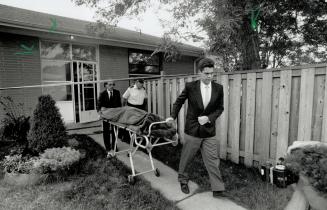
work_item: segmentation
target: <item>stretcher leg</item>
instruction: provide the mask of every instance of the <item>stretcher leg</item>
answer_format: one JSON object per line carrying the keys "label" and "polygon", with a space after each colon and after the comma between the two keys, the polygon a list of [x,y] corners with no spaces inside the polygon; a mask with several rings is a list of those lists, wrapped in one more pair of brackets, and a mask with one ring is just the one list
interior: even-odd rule
{"label": "stretcher leg", "polygon": [[[178,144],[178,137],[176,134],[173,139],[169,139],[165,138],[155,137],[151,135],[151,129],[152,125],[156,124],[165,123],[165,121],[161,121],[163,122],[156,122],[151,124],[149,128],[149,132],[148,135],[141,135],[125,127],[125,126],[109,122],[111,127],[113,127],[116,140],[113,153],[110,155],[114,156],[120,153],[127,152],[127,154],[129,158],[131,166],[132,174],[128,175],[128,181],[131,185],[135,183],[135,176],[141,175],[146,173],[153,172],[158,177],[160,176],[160,172],[158,168],[155,168],[152,155],[152,151],[153,147],[158,146],[166,145],[167,144],[171,144],[175,146]],[[135,152],[140,148],[142,148],[147,150],[148,156],[150,160],[151,168],[150,170],[145,171],[138,173],[136,173],[133,160],[133,156],[137,153]],[[129,132],[130,140],[129,148],[128,149],[117,152],[117,145],[119,133],[119,128],[125,129]],[[160,143],[159,143],[160,139],[164,140],[166,142]],[[134,147],[134,142],[136,145],[136,147]]]}

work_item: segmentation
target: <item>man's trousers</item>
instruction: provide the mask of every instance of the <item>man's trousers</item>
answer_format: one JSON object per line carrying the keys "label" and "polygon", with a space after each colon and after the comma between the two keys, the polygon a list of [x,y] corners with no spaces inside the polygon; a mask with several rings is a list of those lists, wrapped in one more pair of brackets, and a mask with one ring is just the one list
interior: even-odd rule
{"label": "man's trousers", "polygon": [[218,157],[218,143],[216,137],[205,138],[201,138],[195,137],[185,134],[185,141],[183,147],[180,161],[179,165],[178,178],[179,182],[183,183],[187,183],[189,179],[188,174],[185,172],[190,163],[194,158],[198,150],[201,149],[202,158],[209,175],[210,182],[212,191],[224,191],[225,189],[221,174],[219,169],[219,165],[220,161]]}

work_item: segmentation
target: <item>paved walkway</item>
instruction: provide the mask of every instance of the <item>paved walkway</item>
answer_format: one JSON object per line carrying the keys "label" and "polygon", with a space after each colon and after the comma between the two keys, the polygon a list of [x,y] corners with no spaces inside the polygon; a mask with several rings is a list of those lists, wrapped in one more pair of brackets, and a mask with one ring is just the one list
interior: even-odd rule
{"label": "paved walkway", "polygon": [[[246,210],[246,209],[236,204],[228,199],[220,199],[212,197],[212,192],[195,193],[199,187],[197,184],[191,181],[189,183],[190,190],[190,194],[187,195],[181,192],[179,184],[177,180],[177,172],[164,164],[158,160],[154,160],[154,166],[160,170],[160,177],[156,177],[153,173],[147,173],[142,175],[144,179],[151,183],[152,187],[162,193],[163,196],[172,201],[175,202],[178,207],[183,210]],[[141,152],[137,152],[133,158],[133,160],[136,171],[143,171],[150,170],[151,168],[150,162],[148,157],[145,153]],[[102,128],[98,127],[96,128],[89,128],[87,129],[70,131],[69,133],[81,133],[90,135],[97,142],[104,147],[102,136],[102,134],[94,134],[95,131],[98,131]],[[117,158],[130,168],[130,163],[129,159],[125,153],[118,155],[117,154]],[[125,143],[120,142],[118,146],[120,150],[128,147],[129,146]]]}

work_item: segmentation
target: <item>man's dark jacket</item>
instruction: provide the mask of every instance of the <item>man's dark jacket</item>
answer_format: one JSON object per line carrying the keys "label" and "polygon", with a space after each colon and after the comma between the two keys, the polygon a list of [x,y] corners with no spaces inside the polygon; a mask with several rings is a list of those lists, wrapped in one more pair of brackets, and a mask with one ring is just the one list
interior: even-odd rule
{"label": "man's dark jacket", "polygon": [[101,107],[109,108],[113,108],[120,107],[122,106],[121,102],[121,98],[119,90],[113,89],[113,96],[109,97],[111,98],[109,99],[108,91],[106,90],[105,90],[100,94],[97,106],[97,111],[100,111]]}
{"label": "man's dark jacket", "polygon": [[[212,82],[212,87],[211,98],[209,103],[204,110],[200,86],[200,80],[186,83],[185,88],[177,99],[173,106],[171,117],[176,119],[179,112],[186,99],[188,99],[188,108],[187,112],[184,132],[189,135],[196,137],[203,138],[212,137],[216,135],[215,123],[216,119],[220,116],[224,109],[223,104],[223,98],[224,98],[222,85]],[[200,125],[198,121],[198,116],[208,116],[210,122],[203,125]]]}

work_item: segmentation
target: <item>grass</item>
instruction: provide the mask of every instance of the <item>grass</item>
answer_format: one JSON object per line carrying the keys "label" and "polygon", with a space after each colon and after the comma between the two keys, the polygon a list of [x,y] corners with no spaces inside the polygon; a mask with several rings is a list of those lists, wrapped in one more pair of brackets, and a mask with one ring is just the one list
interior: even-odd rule
{"label": "grass", "polygon": [[[278,188],[275,186],[262,181],[259,174],[258,170],[253,168],[247,168],[244,166],[235,164],[229,161],[222,161],[220,163],[220,171],[221,171],[227,192],[232,200],[245,207],[252,210],[283,210],[290,199],[292,195],[293,191],[291,187],[284,189]],[[200,185],[200,191],[210,191],[209,177],[202,161],[201,154],[199,152],[189,167],[189,174],[192,180]],[[153,149],[153,156],[171,167],[177,171],[178,167],[181,150],[181,144],[176,147],[171,146],[163,147],[157,147]]]}
{"label": "grass", "polygon": [[[177,210],[173,202],[168,201],[158,192],[152,189],[149,183],[142,179],[138,179],[135,185],[129,185],[126,178],[131,169],[126,168],[121,162],[114,158],[109,160],[103,159],[94,160],[94,156],[102,156],[102,152],[89,142],[88,150],[95,154],[90,154],[89,161],[85,162],[79,173],[62,178],[58,177],[54,177],[51,179],[47,179],[47,183],[31,186],[19,187],[6,184],[3,180],[4,176],[3,168],[0,163],[0,210],[17,210],[21,209],[28,210],[39,210],[43,209],[52,210],[72,210],[100,210],[104,209],[117,210],[133,209],[140,210]],[[2,160],[9,152],[13,145],[7,143],[0,146],[0,160]],[[90,141],[89,137],[85,135],[75,135],[74,137],[80,142]],[[97,155],[95,150],[99,150]]]}
{"label": "grass", "polygon": [[148,183],[141,179],[134,185],[129,185],[125,177],[129,170],[117,160],[113,159],[109,161],[104,160],[94,161],[87,163],[80,174],[70,177],[68,181],[62,182],[57,182],[32,186],[20,187],[7,185],[1,180],[4,174],[0,175],[0,197],[2,201],[0,203],[0,209],[13,210],[23,209],[27,210],[31,209],[36,210],[46,209],[51,210],[66,210],[71,209],[80,210],[84,209],[93,210],[112,209],[110,210],[133,209],[149,209],[160,210],[165,209],[173,210],[177,209],[172,202],[170,202],[163,198],[159,192],[153,190]]}

